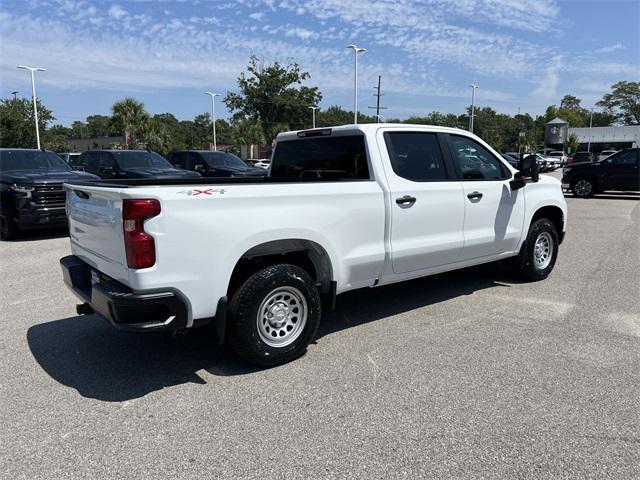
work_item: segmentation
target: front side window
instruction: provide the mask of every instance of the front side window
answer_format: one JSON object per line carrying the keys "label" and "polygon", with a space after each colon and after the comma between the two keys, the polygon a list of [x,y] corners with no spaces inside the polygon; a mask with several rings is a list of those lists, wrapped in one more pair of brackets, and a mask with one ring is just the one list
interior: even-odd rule
{"label": "front side window", "polygon": [[484,147],[472,139],[466,137],[454,135],[450,135],[453,158],[461,170],[463,179],[468,180],[500,180],[506,178],[505,169],[501,162],[495,157]]}
{"label": "front side window", "polygon": [[439,143],[435,133],[417,132],[386,132],[384,136],[392,167],[395,173],[402,178],[414,181],[434,181],[447,179],[447,173]]}
{"label": "front side window", "polygon": [[626,150],[619,153],[609,158],[609,159],[613,165],[636,165],[637,161],[637,154],[638,150],[634,149]]}
{"label": "front side window", "polygon": [[370,178],[365,144],[364,135],[358,135],[300,138],[292,140],[280,141],[276,146],[271,163],[271,177],[278,177],[308,179],[314,179],[322,181],[359,180]]}
{"label": "front side window", "polygon": [[202,155],[211,167],[225,167],[241,169],[246,169],[247,165],[239,158],[235,155],[224,152],[206,152],[202,154]]}

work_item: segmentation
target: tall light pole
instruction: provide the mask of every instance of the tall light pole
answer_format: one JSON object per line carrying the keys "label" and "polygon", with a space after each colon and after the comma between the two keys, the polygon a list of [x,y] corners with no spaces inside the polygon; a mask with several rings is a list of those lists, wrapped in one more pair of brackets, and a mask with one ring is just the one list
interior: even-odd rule
{"label": "tall light pole", "polygon": [[474,122],[474,110],[475,92],[479,87],[480,86],[473,84],[468,85],[472,88],[471,107],[471,111],[469,127],[469,131],[473,134]]}
{"label": "tall light pole", "polygon": [[18,91],[14,91],[10,93],[15,97],[13,99],[14,101],[17,100],[17,94],[20,92]]}
{"label": "tall light pole", "polygon": [[316,110],[320,107],[314,106],[309,106],[308,108],[312,110],[312,128],[316,129]]}
{"label": "tall light pole", "polygon": [[357,119],[358,113],[358,54],[368,51],[364,48],[358,47],[354,44],[350,44],[345,47],[353,49],[355,61],[354,66],[354,124],[358,123]]}
{"label": "tall light pole", "polygon": [[593,113],[594,109],[592,107],[590,110],[590,115],[589,132],[588,145],[587,152],[591,153],[590,152],[590,150],[592,131],[592,127]]}
{"label": "tall light pole", "polygon": [[37,107],[35,85],[35,77],[34,72],[39,71],[46,71],[46,69],[38,67],[30,67],[21,65],[16,68],[22,69],[29,70],[31,75],[32,93],[32,99],[34,111],[35,129],[36,133],[37,147],[39,149],[41,148],[40,143],[38,120]]}
{"label": "tall light pole", "polygon": [[216,124],[215,105],[215,97],[221,95],[221,94],[210,92],[208,91],[204,94],[211,96],[212,108],[212,125],[213,137],[214,151],[217,151],[216,131],[215,122]]}

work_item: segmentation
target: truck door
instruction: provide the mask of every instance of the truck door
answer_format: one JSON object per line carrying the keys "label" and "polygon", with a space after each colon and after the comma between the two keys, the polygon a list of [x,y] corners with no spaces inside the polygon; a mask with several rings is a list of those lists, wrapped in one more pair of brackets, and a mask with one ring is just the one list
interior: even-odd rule
{"label": "truck door", "polygon": [[464,213],[464,246],[462,257],[466,260],[515,251],[522,235],[524,218],[524,189],[512,191],[509,184],[512,174],[505,164],[480,143],[469,137],[461,135],[447,135],[449,149],[459,178],[463,187]]}
{"label": "truck door", "polygon": [[415,130],[392,130],[380,134],[378,139],[381,150],[384,168],[390,191],[390,221],[391,256],[393,272],[399,274],[453,263],[459,260],[463,246],[464,205],[461,182],[457,180],[451,166],[442,153],[440,134]]}
{"label": "truck door", "polygon": [[638,165],[638,155],[639,149],[628,149],[617,153],[605,160],[608,164],[604,176],[603,181],[605,189],[609,188],[623,190],[640,190],[640,177]]}

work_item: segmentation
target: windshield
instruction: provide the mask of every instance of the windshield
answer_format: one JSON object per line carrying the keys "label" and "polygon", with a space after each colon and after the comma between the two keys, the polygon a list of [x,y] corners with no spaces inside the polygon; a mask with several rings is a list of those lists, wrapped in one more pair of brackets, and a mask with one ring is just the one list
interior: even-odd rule
{"label": "windshield", "polygon": [[207,163],[211,167],[222,167],[243,168],[247,169],[247,165],[239,158],[232,154],[224,152],[201,152],[201,154]]}
{"label": "windshield", "polygon": [[49,170],[68,171],[72,170],[70,166],[56,154],[52,152],[36,150],[0,150],[0,171]]}
{"label": "windshield", "polygon": [[140,151],[111,151],[118,165],[121,169],[150,168],[154,168],[173,169],[174,167],[160,155],[154,152]]}

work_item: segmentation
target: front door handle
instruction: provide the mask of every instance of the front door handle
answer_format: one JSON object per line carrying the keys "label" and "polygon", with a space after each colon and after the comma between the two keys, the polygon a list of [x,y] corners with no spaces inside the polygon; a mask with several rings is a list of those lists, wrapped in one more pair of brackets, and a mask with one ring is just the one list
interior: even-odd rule
{"label": "front door handle", "polygon": [[413,196],[405,195],[405,196],[397,198],[396,203],[401,206],[411,206],[415,203],[417,199]]}
{"label": "front door handle", "polygon": [[483,196],[483,194],[477,191],[470,193],[466,196],[470,199],[481,199]]}

